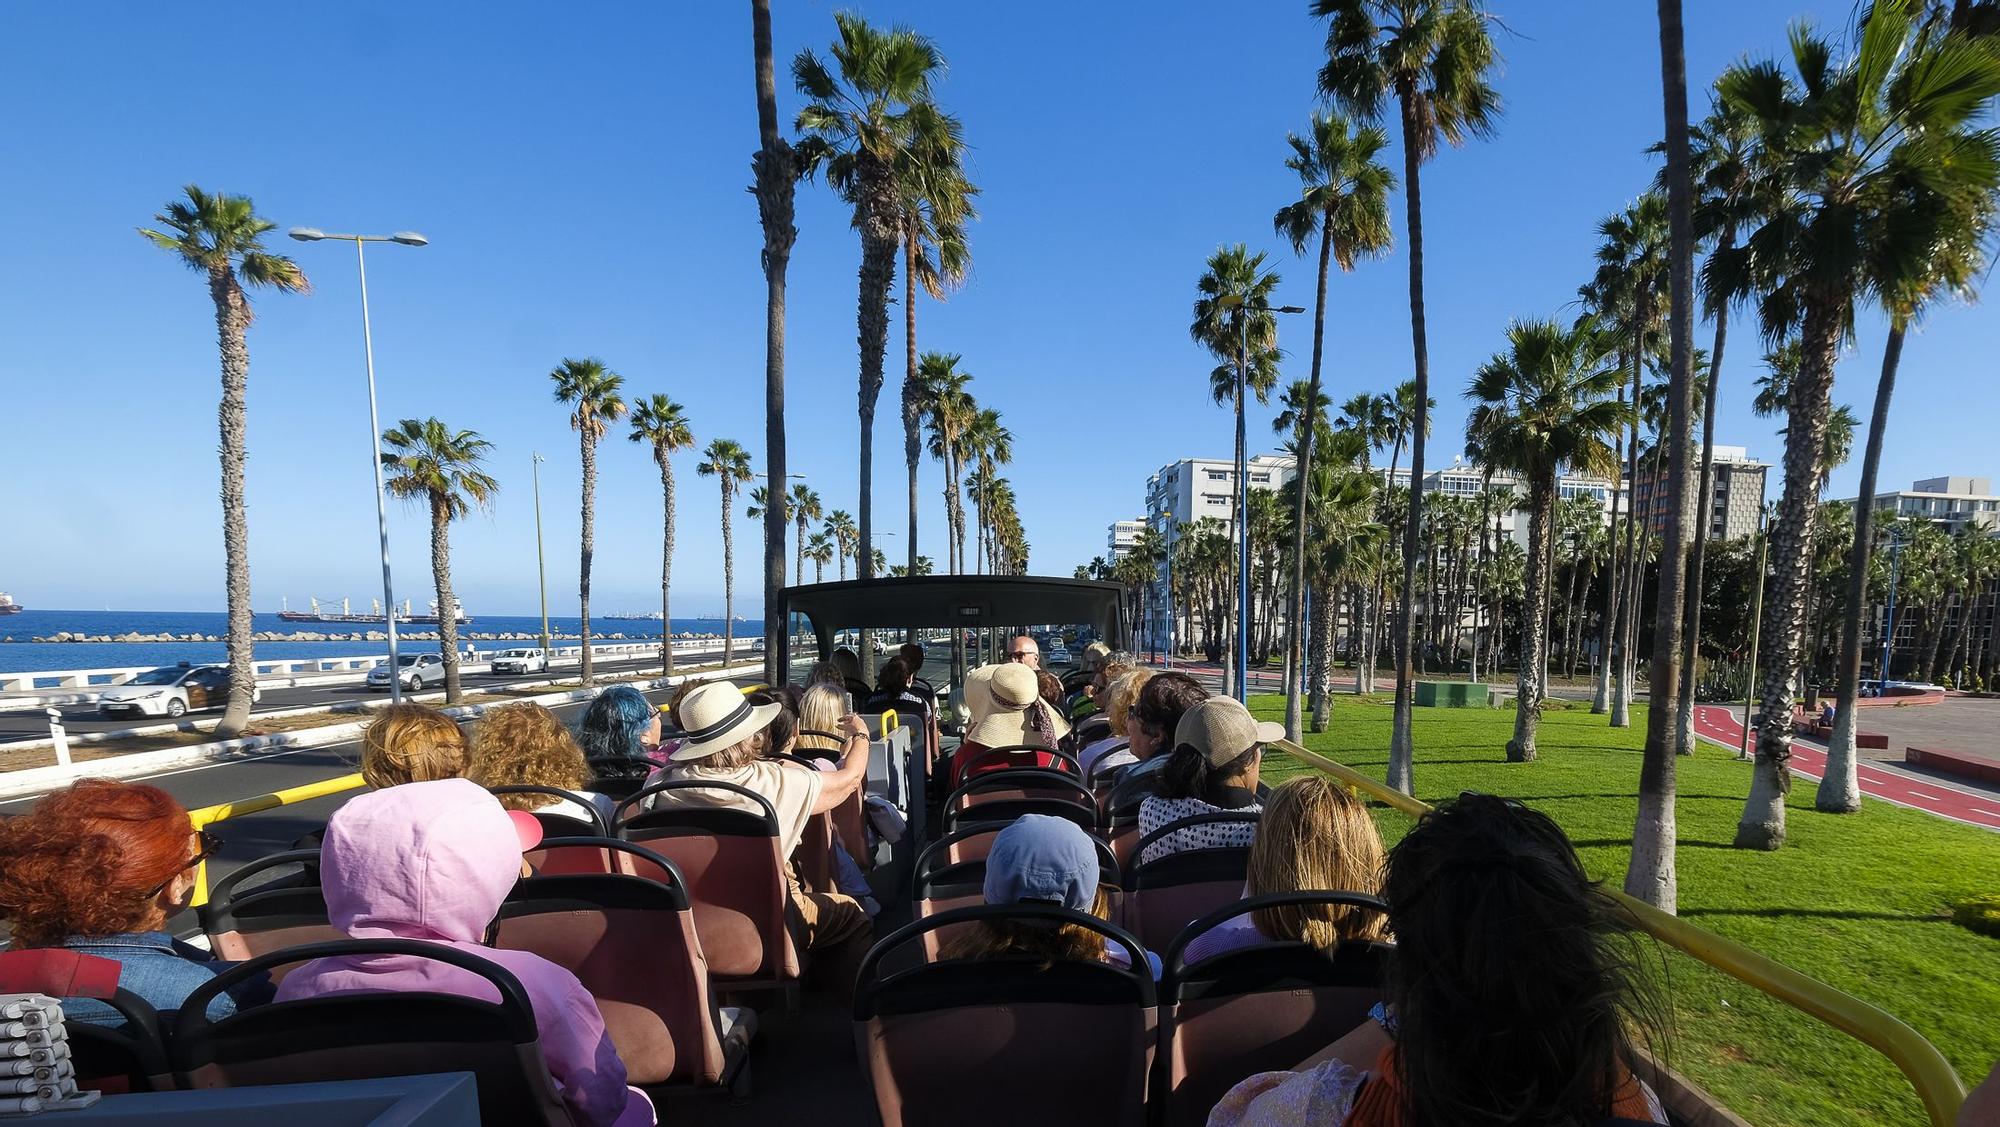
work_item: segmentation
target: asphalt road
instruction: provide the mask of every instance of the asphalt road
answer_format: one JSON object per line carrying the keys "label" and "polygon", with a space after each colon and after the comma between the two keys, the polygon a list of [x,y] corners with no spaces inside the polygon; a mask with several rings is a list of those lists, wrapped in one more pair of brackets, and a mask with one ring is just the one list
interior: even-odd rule
{"label": "asphalt road", "polygon": [[[387,692],[366,689],[359,673],[353,680],[329,684],[265,689],[253,714],[298,708],[329,708],[342,703],[387,698]],[[71,735],[170,723],[166,717],[100,717],[92,703],[63,706],[65,728]],[[0,745],[46,739],[50,734],[45,707],[0,712]],[[464,672],[463,686],[470,691],[528,681],[545,681],[551,678],[575,678],[576,666],[558,665],[545,674],[495,675],[484,672]],[[600,660],[595,663],[596,672],[620,673],[659,667],[657,653],[646,656]],[[720,647],[709,653],[676,655],[677,664],[720,660]],[[214,719],[220,710],[189,714],[188,720]],[[737,649],[738,660],[749,658],[748,646]],[[439,695],[434,699],[441,700],[441,687],[425,690]]]}

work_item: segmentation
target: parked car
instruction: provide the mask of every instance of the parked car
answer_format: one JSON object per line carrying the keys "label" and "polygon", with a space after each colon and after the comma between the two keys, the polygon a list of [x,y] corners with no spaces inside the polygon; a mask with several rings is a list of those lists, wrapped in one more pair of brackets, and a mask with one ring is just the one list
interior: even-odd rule
{"label": "parked car", "polygon": [[[445,671],[441,654],[433,653],[399,655],[397,666],[397,679],[405,691],[415,691],[430,685],[442,685],[445,679]],[[372,668],[367,676],[366,685],[369,689],[388,691],[391,683],[390,665],[385,661]]]}
{"label": "parked car", "polygon": [[[105,717],[134,716],[161,716],[177,718],[191,711],[222,708],[226,705],[229,693],[229,671],[226,665],[213,664],[197,665],[185,664],[154,669],[124,684],[107,689],[98,698],[98,712]],[[262,693],[253,686],[252,701],[257,703]]]}
{"label": "parked car", "polygon": [[547,673],[549,666],[548,655],[540,648],[517,648],[503,651],[493,657],[490,664],[490,671],[494,674],[510,674]]}

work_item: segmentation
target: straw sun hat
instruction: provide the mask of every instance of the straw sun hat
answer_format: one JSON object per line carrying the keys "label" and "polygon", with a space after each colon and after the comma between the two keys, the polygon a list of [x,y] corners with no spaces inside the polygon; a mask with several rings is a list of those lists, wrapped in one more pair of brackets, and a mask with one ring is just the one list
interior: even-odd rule
{"label": "straw sun hat", "polygon": [[[1038,680],[1035,671],[1024,664],[1012,662],[990,667],[984,679],[984,688],[990,699],[990,706],[974,720],[965,737],[967,741],[989,748],[1043,743],[1029,723],[1027,710],[1040,701]],[[1059,739],[1070,730],[1065,720],[1042,702],[1049,718],[1054,738]],[[968,682],[968,699],[972,696],[970,676]]]}
{"label": "straw sun hat", "polygon": [[677,711],[685,733],[684,741],[670,756],[673,762],[684,762],[706,758],[735,745],[768,726],[781,710],[780,704],[755,705],[732,683],[718,682],[697,687],[681,701]]}

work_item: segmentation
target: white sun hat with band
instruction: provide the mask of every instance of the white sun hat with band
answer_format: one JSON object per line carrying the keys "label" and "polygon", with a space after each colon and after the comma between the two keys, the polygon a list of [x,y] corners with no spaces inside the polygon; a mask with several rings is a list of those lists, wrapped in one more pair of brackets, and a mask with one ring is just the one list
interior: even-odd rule
{"label": "white sun hat with band", "polygon": [[681,701],[677,711],[685,733],[683,741],[670,757],[672,762],[686,762],[706,758],[735,745],[768,726],[781,710],[780,704],[752,705],[748,697],[734,685],[724,681],[699,686]]}

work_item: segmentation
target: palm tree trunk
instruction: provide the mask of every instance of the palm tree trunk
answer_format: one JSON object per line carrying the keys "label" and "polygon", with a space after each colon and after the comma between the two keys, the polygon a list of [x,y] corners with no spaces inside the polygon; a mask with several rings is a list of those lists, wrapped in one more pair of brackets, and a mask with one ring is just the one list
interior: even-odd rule
{"label": "palm tree trunk", "polygon": [[596,480],[595,439],[588,426],[579,428],[582,481],[579,594],[581,647],[580,682],[585,688],[594,685],[589,609],[592,562],[594,551],[594,495]]}
{"label": "palm tree trunk", "polygon": [[1331,702],[1330,682],[1333,665],[1333,647],[1337,609],[1334,584],[1323,581],[1315,585],[1312,596],[1315,611],[1311,625],[1312,636],[1309,681],[1311,688],[1312,732],[1322,732],[1326,730]]}
{"label": "palm tree trunk", "polygon": [[795,530],[796,538],[794,575],[796,584],[803,585],[803,565],[805,561],[805,550],[809,521],[802,511],[795,516]]}
{"label": "palm tree trunk", "polygon": [[1858,498],[1853,512],[1854,538],[1848,557],[1847,599],[1842,620],[1835,721],[1828,745],[1826,766],[1815,795],[1815,808],[1823,812],[1850,813],[1861,809],[1856,748],[1855,702],[1858,695],[1862,651],[1861,626],[1873,537],[1874,498],[1880,459],[1905,332],[1901,318],[1892,321],[1883,356],[1861,470]]}
{"label": "palm tree trunk", "polygon": [[[1229,608],[1223,624],[1226,632],[1224,654],[1223,695],[1234,696],[1241,692],[1247,697],[1247,688],[1236,685],[1238,636],[1247,637],[1248,631],[1237,624],[1238,617],[1248,614],[1249,608],[1240,604],[1237,595],[1245,586],[1239,575],[1242,559],[1237,544],[1238,537],[1247,538],[1247,482],[1239,479],[1239,469],[1247,474],[1246,443],[1245,387],[1247,382],[1247,352],[1240,342],[1236,357],[1237,375],[1233,390],[1234,416],[1234,458],[1231,475],[1231,530],[1227,579],[1229,586],[1226,603]],[[1239,309],[1237,317],[1248,317],[1247,310]]]}
{"label": "palm tree trunk", "polygon": [[[888,328],[887,306],[895,272],[895,254],[900,240],[892,221],[896,205],[888,168],[863,169],[856,218],[861,235],[862,259],[859,273],[858,334],[860,348],[859,413],[860,422],[857,578],[874,578],[872,551],[874,537],[872,486],[873,462],[873,433],[876,407],[883,382]],[[873,665],[872,646],[862,646],[864,673]]]}
{"label": "palm tree trunk", "polygon": [[[1630,680],[1632,624],[1642,592],[1639,580],[1643,573],[1635,537],[1640,521],[1635,504],[1629,503],[1625,526],[1623,590],[1615,632],[1618,639],[1618,657],[1612,685],[1610,727],[1629,727]],[[1637,420],[1643,362],[1643,328],[1648,312],[1643,296],[1639,299],[1631,352],[1631,373],[1630,394],[1635,416],[1627,456],[1626,480],[1636,483],[1639,448],[1639,424]]]}
{"label": "palm tree trunk", "polygon": [[1784,458],[1784,487],[1769,533],[1771,571],[1766,587],[1761,635],[1770,655],[1763,672],[1756,726],[1756,757],[1751,787],[1734,839],[1737,848],[1778,849],[1785,843],[1785,798],[1790,789],[1791,723],[1812,562],[1812,537],[1818,506],[1820,457],[1835,361],[1846,318],[1847,299],[1809,293],[1801,339],[1805,356],[1789,397]]}
{"label": "palm tree trunk", "polygon": [[[787,447],[785,427],[785,321],[789,256],[797,233],[794,224],[794,201],[798,169],[792,150],[780,133],[777,111],[769,0],[751,0],[753,23],[753,49],[760,150],[753,158],[753,191],[758,201],[763,237],[762,263],[767,286],[765,386],[767,486],[780,497],[787,481]],[[765,681],[780,684],[789,656],[786,649],[789,639],[782,602],[785,523],[781,504],[767,509],[764,595]],[[672,508],[670,484],[667,507]],[[666,597],[663,580],[663,617]]]}
{"label": "palm tree trunk", "polygon": [[[1599,649],[1592,708],[1592,714],[1605,714],[1610,711],[1611,691],[1611,656],[1621,605],[1620,583],[1623,573],[1620,559],[1619,526],[1620,521],[1619,500],[1623,487],[1622,470],[1628,433],[1636,429],[1635,424],[1623,424],[1616,439],[1616,457],[1609,501],[1609,520],[1607,530],[1607,558],[1604,569],[1606,585],[1600,629]],[[1622,411],[1626,404],[1626,389],[1622,380],[1618,390],[1618,403]],[[1628,525],[1632,516],[1628,502],[1624,516]],[[1636,444],[1636,434],[1631,439]]]}
{"label": "palm tree trunk", "polygon": [[[1657,0],[1664,100],[1669,224],[1669,346],[1667,503],[1654,616],[1650,700],[1631,857],[1624,891],[1668,913],[1677,910],[1676,819],[1678,716],[1668,705],[1679,705],[1681,676],[1692,672],[1682,666],[1682,634],[1687,582],[1689,455],[1693,399],[1693,331],[1694,239],[1687,128],[1687,100],[1681,0]],[[1656,462],[1653,495],[1662,492]]]}
{"label": "palm tree trunk", "polygon": [[253,629],[244,474],[247,439],[247,385],[248,359],[246,333],[251,310],[233,272],[226,267],[210,271],[209,286],[216,309],[222,392],[218,413],[227,619],[226,637],[230,687],[224,713],[215,731],[219,739],[236,738],[249,723],[255,679],[253,660]]}
{"label": "palm tree trunk", "polygon": [[1421,217],[1420,158],[1415,140],[1425,129],[1418,116],[1415,90],[1405,82],[1398,91],[1401,112],[1406,196],[1406,223],[1409,246],[1409,279],[1415,411],[1410,423],[1411,485],[1404,541],[1403,574],[1399,610],[1395,626],[1396,677],[1391,742],[1385,780],[1388,785],[1407,794],[1414,794],[1412,717],[1415,685],[1412,662],[1416,565],[1423,506],[1422,490],[1429,377],[1423,278],[1423,233]]}
{"label": "palm tree trunk", "polygon": [[1486,578],[1488,567],[1488,545],[1491,520],[1491,483],[1494,469],[1489,465],[1482,471],[1481,520],[1474,577],[1475,589],[1473,594],[1474,616],[1470,666],[1468,680],[1473,683],[1479,681],[1479,652],[1480,640],[1477,608],[1483,594],[1476,586]]}
{"label": "palm tree trunk", "polygon": [[[1704,393],[1703,438],[1699,490],[1693,509],[1694,521],[1685,605],[1682,661],[1683,671],[1677,706],[1678,737],[1677,754],[1692,755],[1695,749],[1694,710],[1703,597],[1706,546],[1708,542],[1714,477],[1713,470],[1714,426],[1720,371],[1726,339],[1728,312],[1725,302],[1715,310],[1716,325]],[[1733,231],[1726,231],[1720,248],[1726,250],[1734,246]]]}
{"label": "palm tree trunk", "polygon": [[665,449],[661,449],[657,460],[661,469],[663,492],[663,545],[661,583],[662,649],[663,678],[673,676],[672,623],[670,603],[671,572],[676,520],[676,503],[674,479]]}
{"label": "palm tree trunk", "polygon": [[903,227],[906,351],[906,373],[902,391],[901,404],[907,474],[908,511],[907,528],[907,572],[915,576],[918,566],[919,470],[922,452],[921,433],[922,410],[921,391],[917,373],[918,355],[916,332],[916,237],[914,220],[906,220]]}
{"label": "palm tree trunk", "polygon": [[1521,625],[1521,656],[1517,664],[1516,715],[1514,733],[1505,750],[1508,762],[1530,762],[1536,759],[1535,743],[1543,691],[1536,658],[1541,651],[1549,586],[1547,542],[1550,536],[1555,471],[1553,465],[1533,470],[1530,505],[1529,544],[1525,566],[1525,594]]}
{"label": "palm tree trunk", "polygon": [[448,533],[450,514],[443,495],[433,494],[431,498],[431,550],[433,577],[439,611],[439,640],[445,675],[446,705],[451,706],[459,704],[462,698],[460,660],[457,650],[456,601],[451,587]]}
{"label": "palm tree trunk", "polygon": [[721,477],[722,509],[722,528],[724,548],[725,596],[723,665],[727,666],[731,663],[733,655],[733,548],[732,491],[725,468]]}

